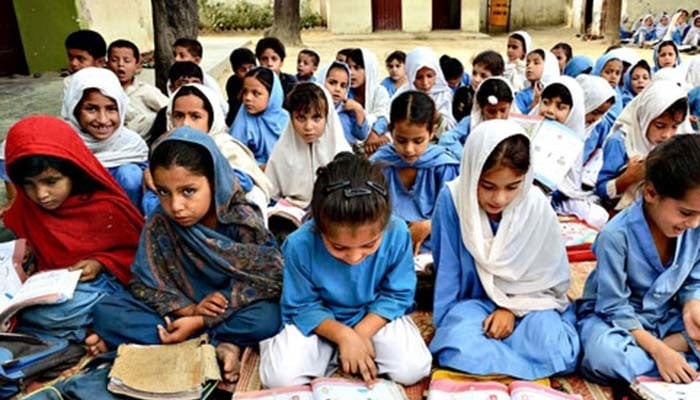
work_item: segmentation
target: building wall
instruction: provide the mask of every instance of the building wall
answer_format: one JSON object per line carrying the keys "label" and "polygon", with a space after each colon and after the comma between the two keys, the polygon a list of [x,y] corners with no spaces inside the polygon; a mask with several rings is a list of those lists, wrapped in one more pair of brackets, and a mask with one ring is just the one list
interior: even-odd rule
{"label": "building wall", "polygon": [[568,10],[568,6],[566,1],[558,0],[541,0],[537,1],[529,0],[511,0],[510,13],[510,30],[515,30],[531,26],[556,25],[565,24]]}
{"label": "building wall", "polygon": [[694,9],[700,9],[700,2],[697,0],[643,0],[623,0],[622,5],[622,12],[627,14],[631,20],[642,17],[645,14],[649,13],[656,15],[664,11],[672,15],[679,8],[684,8],[691,12]]}
{"label": "building wall", "polygon": [[372,11],[371,0],[355,0],[351,1],[343,0],[330,0],[328,11],[328,29],[334,33],[354,34],[361,33],[372,33]]}
{"label": "building wall", "polygon": [[432,30],[432,0],[401,0],[402,24],[402,30],[406,32],[428,32]]}
{"label": "building wall", "polygon": [[120,38],[127,39],[135,43],[141,52],[146,52],[154,49],[154,41],[151,5],[149,0],[75,0],[80,20],[80,26],[100,32],[108,44],[112,41]]}

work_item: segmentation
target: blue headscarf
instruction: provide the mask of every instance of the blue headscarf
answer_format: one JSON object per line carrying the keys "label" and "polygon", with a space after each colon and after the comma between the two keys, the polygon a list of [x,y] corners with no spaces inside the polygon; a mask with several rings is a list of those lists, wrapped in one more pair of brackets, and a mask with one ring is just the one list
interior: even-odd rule
{"label": "blue headscarf", "polygon": [[563,74],[575,78],[579,75],[584,73],[588,73],[592,70],[593,66],[593,62],[591,58],[587,56],[583,55],[576,55],[571,58],[567,63],[564,69]]}
{"label": "blue headscarf", "polygon": [[289,113],[283,108],[284,98],[284,92],[278,76],[272,71],[273,78],[273,82],[267,107],[262,113],[255,115],[250,114],[243,104],[240,108],[231,127],[230,132],[233,137],[246,145],[254,154],[257,161],[262,164],[266,163],[274,145],[285,128],[289,119]]}
{"label": "blue headscarf", "polygon": [[[623,63],[622,59],[615,54],[606,53],[597,59],[594,66],[593,70],[591,71],[591,75],[601,76],[602,72],[604,68],[607,63],[613,60],[619,60],[622,65]],[[613,88],[616,91],[615,102],[609,111],[607,115],[613,120],[622,112],[623,107],[622,90],[619,85]]]}
{"label": "blue headscarf", "polygon": [[[643,63],[647,65],[646,61],[643,60],[628,68],[623,77],[622,97],[623,101],[623,106],[626,106],[632,98],[636,96],[631,85],[631,79],[633,70],[639,67]],[[651,81],[652,76],[652,72],[648,70]]]}
{"label": "blue headscarf", "polygon": [[134,280],[129,288],[136,297],[164,316],[182,308],[197,303],[212,292],[219,291],[230,301],[226,312],[216,317],[205,317],[206,326],[214,326],[231,315],[238,309],[257,300],[278,298],[281,291],[281,277],[282,257],[275,245],[275,239],[265,227],[259,210],[245,199],[245,194],[232,172],[228,161],[218,149],[212,138],[197,130],[186,126],[175,129],[159,146],[169,141],[180,141],[204,148],[211,157],[214,171],[213,198],[217,223],[216,230],[199,223],[188,227],[183,227],[166,215],[162,207],[158,207],[146,223],[132,267]]}
{"label": "blue headscarf", "polygon": [[671,40],[666,40],[668,41],[663,41],[658,44],[654,47],[653,56],[654,65],[651,72],[656,72],[661,68],[658,61],[658,52],[660,48],[670,45],[672,46],[676,55],[676,64],[673,66],[676,67],[681,64],[681,58],[680,53],[676,44]]}

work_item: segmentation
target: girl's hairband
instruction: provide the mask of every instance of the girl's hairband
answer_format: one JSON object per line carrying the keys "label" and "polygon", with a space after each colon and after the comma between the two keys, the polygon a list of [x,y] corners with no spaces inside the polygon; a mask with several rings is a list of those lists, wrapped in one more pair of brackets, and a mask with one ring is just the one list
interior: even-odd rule
{"label": "girl's hairband", "polygon": [[362,196],[371,195],[373,191],[378,193],[387,199],[388,193],[386,188],[379,184],[371,180],[365,181],[366,187],[352,187],[350,180],[341,180],[329,184],[324,191],[326,195],[338,190],[343,189],[343,194],[345,198],[359,197]]}

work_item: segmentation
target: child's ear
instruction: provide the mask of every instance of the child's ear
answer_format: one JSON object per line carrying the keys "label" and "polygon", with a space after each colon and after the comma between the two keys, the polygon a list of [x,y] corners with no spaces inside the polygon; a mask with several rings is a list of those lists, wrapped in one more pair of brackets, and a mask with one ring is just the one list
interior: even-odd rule
{"label": "child's ear", "polygon": [[658,201],[659,197],[660,197],[656,190],[654,186],[651,182],[645,180],[643,183],[643,197],[645,202],[652,204]]}
{"label": "child's ear", "polygon": [[95,60],[95,66],[98,67],[102,68],[106,66],[106,57],[101,57],[96,59]]}
{"label": "child's ear", "polygon": [[199,65],[201,61],[201,57],[197,56],[194,57],[194,62]]}

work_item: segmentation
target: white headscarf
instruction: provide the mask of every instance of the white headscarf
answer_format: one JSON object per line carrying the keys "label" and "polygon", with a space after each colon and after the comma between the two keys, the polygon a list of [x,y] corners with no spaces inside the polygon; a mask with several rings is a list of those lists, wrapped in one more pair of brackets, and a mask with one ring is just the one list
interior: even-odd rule
{"label": "white headscarf", "polygon": [[[656,38],[660,40],[664,40],[663,39],[669,29],[670,21],[670,17],[666,12],[662,12],[657,16],[655,28],[656,34]],[[666,25],[661,24],[661,20],[664,16],[668,19]]]}
{"label": "white headscarf", "polygon": [[[148,156],[148,147],[140,135],[124,126],[124,121],[128,103],[128,97],[122,88],[115,74],[108,69],[92,67],[88,67],[81,70],[72,75],[62,109],[67,114],[63,116],[74,128],[90,150],[106,169],[132,163],[141,163],[146,161]],[[84,92],[89,89],[97,89],[101,94],[114,100],[117,105],[119,116],[119,125],[111,136],[103,140],[96,139],[91,135],[83,131],[79,122],[75,115],[75,111],[84,96]]]}
{"label": "white headscarf", "polygon": [[622,47],[610,50],[607,54],[612,58],[620,59],[624,63],[626,63],[630,65],[634,65],[638,63],[640,59],[638,54],[632,49],[628,47]]}
{"label": "white headscarf", "polygon": [[[651,121],[658,117],[677,100],[687,97],[687,93],[680,88],[676,83],[668,80],[657,80],[651,82],[649,86],[631,101],[623,111],[613,125],[612,132],[619,130],[623,132],[626,152],[630,159],[638,156],[645,157],[654,148],[654,144],[649,141],[646,134]],[[615,208],[622,209],[633,203],[639,193],[640,183],[629,187],[622,196]],[[688,123],[687,118],[681,126]]]}
{"label": "white headscarf", "polygon": [[324,166],[334,159],[336,154],[346,151],[352,151],[344,135],[342,126],[334,107],[331,96],[326,89],[316,83],[300,83],[297,85],[315,85],[321,88],[326,98],[327,108],[326,123],[323,133],[317,141],[310,144],[305,143],[295,132],[291,118],[271,153],[265,172],[272,184],[272,195],[274,199],[284,198],[301,208],[306,208],[311,201],[317,168]]}
{"label": "white headscarf", "polygon": [[690,27],[683,38],[682,45],[689,45],[696,46],[700,45],[700,28],[695,26],[695,21],[700,19],[700,16],[697,16],[692,19],[690,23]]}
{"label": "white headscarf", "polygon": [[693,88],[700,86],[700,56],[695,56],[688,61],[690,62],[685,63],[687,67],[687,70],[685,79],[692,89]]}
{"label": "white headscarf", "polygon": [[[342,68],[346,72],[348,76],[348,83],[345,95],[346,99],[350,88],[351,78],[351,74],[350,67],[345,63],[338,61],[333,61],[330,63],[325,65],[321,68],[317,74],[318,79],[317,83],[318,83],[325,88],[326,81],[328,74],[331,69],[338,69]],[[338,112],[343,109],[343,103],[341,102],[335,107]]]}
{"label": "white headscarf", "polygon": [[[589,113],[597,109],[611,98],[614,98],[616,94],[615,90],[611,87],[607,80],[599,76],[583,74],[581,74],[576,79],[583,91],[584,97],[584,116]],[[585,137],[587,138],[598,123],[602,121],[604,116],[601,116],[598,120],[585,127]]]}
{"label": "white headscarf", "polygon": [[499,306],[509,309],[518,316],[524,316],[528,311],[554,309],[562,311],[569,305],[566,294],[569,284],[569,267],[560,228],[555,214],[544,194],[533,185],[533,171],[531,166],[526,174],[520,191],[512,202],[503,210],[497,233],[493,234],[487,215],[478,202],[478,186],[483,167],[487,159],[500,142],[512,136],[521,135],[527,138],[523,128],[513,121],[503,120],[492,120],[481,123],[469,136],[465,144],[460,176],[448,184],[459,219],[462,242],[474,259],[481,283],[490,299]]}
{"label": "white headscarf", "polygon": [[555,55],[549,51],[543,49],[545,54],[544,61],[544,66],[542,75],[540,79],[544,86],[546,86],[551,83],[555,81],[561,74],[559,67],[558,61]]}
{"label": "white headscarf", "polygon": [[426,47],[417,47],[407,54],[406,61],[406,68],[408,84],[403,87],[406,89],[395,92],[394,99],[402,92],[408,90],[419,90],[413,85],[418,71],[423,68],[428,68],[434,71],[436,75],[435,83],[428,93],[435,103],[436,109],[446,120],[446,126],[449,130],[457,124],[452,114],[452,105],[453,93],[446,80],[439,64],[439,60],[432,48]]}
{"label": "white headscarf", "polygon": [[[508,80],[501,76],[493,76],[488,78],[487,78],[481,82],[474,95],[474,99],[472,109],[470,116],[470,131],[483,121],[482,108],[477,100],[477,96],[484,86],[484,82],[491,80],[497,80],[501,81],[506,84],[510,92],[513,99],[511,103],[510,113],[519,113],[519,110],[515,101],[515,94],[513,89]],[[503,99],[499,99],[494,96],[495,101],[500,101]]]}
{"label": "white headscarf", "polygon": [[269,180],[258,166],[253,154],[248,147],[232,137],[228,132],[228,128],[225,123],[225,118],[219,100],[219,96],[210,88],[202,84],[194,83],[184,85],[179,88],[172,94],[171,99],[167,107],[167,130],[169,131],[174,128],[172,114],[175,98],[180,90],[184,87],[190,86],[199,90],[207,99],[211,106],[213,114],[211,127],[207,133],[214,141],[219,149],[226,158],[231,166],[245,173],[252,178],[256,186],[262,190],[267,200],[269,200],[271,185]]}
{"label": "white headscarf", "polygon": [[[525,77],[526,60],[524,56],[523,59],[517,59],[514,63],[506,62],[504,72],[504,76],[511,84],[515,92],[522,90],[527,84]],[[514,35],[519,35],[523,40],[523,54],[526,56],[532,49],[532,40],[530,36],[527,32],[520,30],[521,31],[516,31],[509,34],[509,38]],[[506,56],[503,60],[509,60]]]}
{"label": "white headscarf", "polygon": [[524,47],[523,51],[526,56],[532,49],[532,41],[531,36],[525,31],[521,30],[510,33],[508,36],[509,38],[513,35],[518,35],[523,38],[524,42]]}
{"label": "white headscarf", "polygon": [[380,84],[379,71],[379,64],[376,55],[371,51],[365,48],[360,48],[364,62],[365,80],[364,106],[365,112],[365,117],[370,127],[376,122],[379,117],[383,117],[389,120],[390,98],[389,94],[384,87]]}

